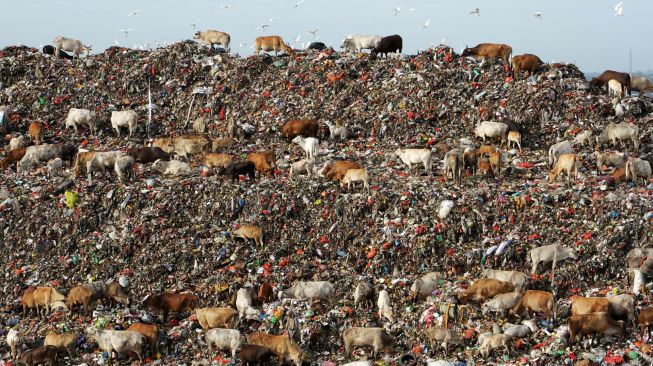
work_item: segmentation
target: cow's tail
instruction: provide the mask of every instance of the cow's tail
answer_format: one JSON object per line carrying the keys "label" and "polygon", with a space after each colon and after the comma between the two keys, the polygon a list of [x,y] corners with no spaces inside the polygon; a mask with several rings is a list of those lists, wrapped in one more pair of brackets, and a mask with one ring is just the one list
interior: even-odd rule
{"label": "cow's tail", "polygon": [[557,320],[557,316],[558,302],[556,298],[555,292],[552,292],[552,309],[553,319],[552,317],[554,324]]}

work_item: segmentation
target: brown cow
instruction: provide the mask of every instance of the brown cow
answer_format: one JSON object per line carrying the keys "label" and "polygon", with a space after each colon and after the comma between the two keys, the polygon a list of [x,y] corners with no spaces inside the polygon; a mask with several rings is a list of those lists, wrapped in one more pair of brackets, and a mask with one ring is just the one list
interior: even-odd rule
{"label": "brown cow", "polygon": [[257,37],[255,41],[256,55],[259,55],[260,51],[262,50],[266,52],[270,51],[274,51],[276,57],[279,51],[283,51],[291,55],[295,52],[287,45],[286,45],[281,36],[275,35],[273,36],[265,36]]}
{"label": "brown cow", "polygon": [[114,280],[107,284],[107,298],[111,306],[116,306],[117,303],[121,303],[125,306],[129,306],[129,299],[127,294],[122,287],[119,282]]}
{"label": "brown cow", "polygon": [[489,157],[489,161],[491,165],[494,172],[498,175],[500,175],[502,156],[501,151],[497,150],[490,152]]}
{"label": "brown cow", "polygon": [[148,296],[144,301],[144,305],[153,309],[160,310],[163,312],[163,321],[165,324],[169,312],[173,312],[180,313],[185,310],[189,310],[195,308],[199,301],[198,297],[190,293],[181,293],[179,294],[167,292],[161,294]]}
{"label": "brown cow", "polygon": [[132,148],[127,151],[128,155],[132,157],[136,161],[143,164],[146,163],[152,163],[157,160],[170,161],[170,154],[164,151],[158,147],[135,147],[137,148]]}
{"label": "brown cow", "polygon": [[241,347],[238,355],[243,365],[248,366],[254,364],[259,365],[264,364],[264,365],[269,363],[271,357],[275,356],[275,354],[270,348],[263,346],[252,344],[246,344]]}
{"label": "brown cow", "polygon": [[299,135],[305,138],[310,137],[316,138],[318,134],[319,130],[319,124],[317,120],[311,119],[291,119],[284,124],[282,128],[282,134],[286,139],[291,140],[295,137]]}
{"label": "brown cow", "polygon": [[143,335],[148,343],[149,346],[150,356],[153,357],[156,355],[158,335],[158,328],[155,324],[134,323],[129,326],[128,331],[135,331]]}
{"label": "brown cow", "polygon": [[553,168],[550,173],[548,179],[549,183],[553,183],[559,174],[564,171],[567,175],[567,181],[570,185],[573,177],[574,183],[577,178],[579,163],[576,154],[563,154],[559,156],[558,160]]}
{"label": "brown cow", "polygon": [[94,301],[95,301],[94,294],[91,288],[81,285],[72,288],[68,294],[66,301],[66,306],[70,309],[71,313],[76,305],[83,305],[84,310],[87,315],[89,315]]}
{"label": "brown cow", "polygon": [[478,160],[478,172],[479,174],[483,174],[487,177],[494,177],[494,174],[490,162],[487,158],[483,158]]}
{"label": "brown cow", "polygon": [[230,147],[234,145],[236,141],[236,139],[232,137],[227,137],[225,138],[217,138],[212,140],[212,147],[213,151],[217,151],[220,149],[225,149]]}
{"label": "brown cow", "polygon": [[514,291],[514,285],[511,283],[487,278],[483,278],[476,281],[468,288],[458,293],[458,299],[461,304],[465,304],[470,300],[481,301],[485,301],[492,298],[497,295]]}
{"label": "brown cow", "polygon": [[584,335],[595,333],[602,335],[613,335],[622,333],[622,329],[618,322],[611,318],[607,313],[600,312],[596,313],[579,315],[573,315],[568,318],[567,323],[570,335],[569,340],[569,344],[573,344],[577,336],[580,336],[580,339]]}
{"label": "brown cow", "polygon": [[510,46],[503,44],[482,43],[472,48],[466,47],[460,57],[475,56],[477,59],[482,58],[484,59],[489,58],[501,58],[506,65],[510,66],[510,56],[512,53],[512,49]]}
{"label": "brown cow", "polygon": [[264,246],[263,239],[262,228],[252,225],[242,225],[237,229],[232,231],[232,235],[235,237],[242,238],[247,242],[248,239],[254,239],[256,246]]}
{"label": "brown cow", "polygon": [[24,157],[26,153],[27,147],[21,147],[23,148],[18,148],[10,151],[2,161],[0,161],[0,170],[4,170],[8,168],[9,166],[17,163]]}
{"label": "brown cow", "polygon": [[520,316],[526,310],[530,315],[533,313],[544,313],[547,320],[551,320],[550,315],[553,314],[553,321],[557,320],[557,306],[553,294],[549,292],[534,290],[529,290],[524,292],[520,300],[509,312],[509,314],[515,314]]}
{"label": "brown cow", "polygon": [[57,357],[57,348],[53,346],[45,346],[33,349],[32,349],[22,354],[18,359],[16,364],[19,365],[24,364],[22,365],[32,366],[40,364],[45,364],[51,366],[56,365]]}
{"label": "brown cow", "polygon": [[490,153],[496,150],[496,147],[492,145],[481,145],[477,151],[478,157],[485,157],[486,154],[488,157]]}
{"label": "brown cow", "polygon": [[522,71],[527,71],[529,76],[533,75],[539,67],[545,63],[537,56],[532,54],[524,54],[512,57],[513,73],[516,80],[521,70]]}
{"label": "brown cow", "polygon": [[38,122],[31,122],[28,129],[28,134],[31,140],[37,145],[41,144],[42,142],[44,130],[44,126],[42,123]]}
{"label": "brown cow", "polygon": [[469,151],[465,151],[463,155],[463,164],[465,169],[469,169],[475,176],[477,169],[477,153],[474,149]]}
{"label": "brown cow", "polygon": [[350,169],[360,169],[363,167],[361,165],[355,162],[343,160],[333,161],[326,164],[322,170],[322,175],[329,180],[340,181],[343,179],[346,173]]}
{"label": "brown cow", "polygon": [[40,308],[42,307],[44,311],[44,315],[49,314],[51,309],[50,304],[56,301],[65,301],[65,296],[60,293],[55,289],[51,287],[37,287],[34,291],[33,295],[36,308],[38,314],[40,314]]}
{"label": "brown cow", "polygon": [[618,185],[628,180],[626,177],[625,171],[625,167],[621,167],[616,169],[615,170],[612,174],[611,174],[615,182],[615,185]]}
{"label": "brown cow", "polygon": [[247,336],[248,343],[267,347],[271,349],[276,355],[280,364],[293,362],[296,366],[301,366],[302,364],[303,353],[299,347],[286,335],[273,335],[262,333],[252,333]]}
{"label": "brown cow", "polygon": [[195,310],[197,320],[201,327],[206,331],[215,328],[224,328],[233,329],[235,326],[238,319],[238,312],[232,308],[199,308]]}
{"label": "brown cow", "polygon": [[273,288],[271,284],[267,282],[264,283],[259,286],[258,297],[258,299],[261,304],[274,300],[274,292]]}
{"label": "brown cow", "polygon": [[44,346],[52,346],[56,347],[58,351],[66,350],[72,362],[73,356],[75,353],[75,349],[77,342],[78,338],[76,334],[70,333],[61,334],[52,332],[46,335],[44,342]]}
{"label": "brown cow", "polygon": [[574,315],[581,315],[602,312],[607,314],[616,321],[620,320],[624,320],[624,326],[629,317],[629,313],[624,307],[619,304],[609,301],[609,299],[600,297],[580,297],[572,300],[571,307],[571,313]]}
{"label": "brown cow", "polygon": [[204,165],[209,168],[225,168],[229,166],[233,161],[233,157],[227,154],[215,153],[209,153],[201,157],[200,162]]}
{"label": "brown cow", "polygon": [[255,152],[248,154],[247,160],[253,162],[257,171],[264,173],[270,172],[272,175],[274,172],[273,170],[275,166],[274,155],[273,151],[262,151],[258,152]]}
{"label": "brown cow", "polygon": [[590,85],[593,87],[601,87],[605,86],[608,94],[609,94],[608,82],[611,80],[616,80],[621,84],[623,93],[627,93],[631,97],[631,79],[629,74],[615,71],[611,70],[606,70],[601,74],[591,80]]}
{"label": "brown cow", "polygon": [[85,152],[81,152],[77,153],[74,164],[73,171],[74,177],[85,176],[87,173],[87,163],[92,160],[96,152],[97,151],[87,151]]}
{"label": "brown cow", "polygon": [[638,322],[641,332],[641,337],[645,337],[645,335],[649,332],[649,328],[653,323],[653,308],[647,308],[640,310],[640,312],[638,318]]}
{"label": "brown cow", "polygon": [[27,312],[32,309],[36,309],[36,305],[34,299],[34,294],[35,288],[33,287],[29,287],[31,288],[26,289],[23,294],[21,298],[21,303],[23,311],[23,316],[27,315]]}

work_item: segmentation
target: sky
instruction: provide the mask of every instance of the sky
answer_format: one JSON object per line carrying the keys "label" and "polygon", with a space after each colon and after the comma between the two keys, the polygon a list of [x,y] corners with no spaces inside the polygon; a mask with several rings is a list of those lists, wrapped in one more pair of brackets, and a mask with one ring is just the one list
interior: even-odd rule
{"label": "sky", "polygon": [[[653,70],[653,29],[650,25],[653,6],[652,0],[623,0],[623,16],[614,16],[617,0],[305,0],[295,8],[296,0],[111,0],[18,0],[7,2],[3,7],[4,16],[0,33],[0,47],[23,44],[35,47],[51,43],[53,38],[59,35],[78,39],[92,46],[94,54],[116,44],[127,47],[170,43],[192,38],[196,30],[215,29],[231,34],[231,51],[250,56],[255,38],[262,35],[280,35],[293,47],[298,48],[314,39],[308,31],[318,29],[319,40],[337,49],[346,34],[402,35],[405,53],[415,53],[443,40],[458,52],[466,45],[473,46],[480,42],[503,43],[513,46],[513,54],[534,53],[546,62],[558,61],[576,63],[583,72],[600,72],[607,69],[629,72],[629,53],[632,48],[632,71]],[[468,14],[476,8],[480,8],[480,16]],[[131,29],[127,36],[118,29]],[[270,25],[265,29],[256,29],[264,24]],[[127,15],[135,10],[140,10],[134,16]],[[541,12],[541,19],[534,16],[535,12]],[[421,26],[430,19],[428,28]],[[394,9],[401,9],[396,16]],[[195,30],[191,24],[197,22]]]}

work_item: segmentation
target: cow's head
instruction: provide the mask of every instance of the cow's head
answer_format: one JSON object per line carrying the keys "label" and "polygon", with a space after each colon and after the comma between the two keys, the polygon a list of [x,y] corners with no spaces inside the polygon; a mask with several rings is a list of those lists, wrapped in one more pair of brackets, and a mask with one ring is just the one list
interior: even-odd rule
{"label": "cow's head", "polygon": [[196,32],[193,38],[195,39],[199,39],[201,37],[200,33],[202,32],[199,31],[197,32]]}
{"label": "cow's head", "polygon": [[340,48],[345,48],[349,47],[353,45],[353,40],[350,38],[344,38],[340,46]]}
{"label": "cow's head", "polygon": [[462,53],[461,52],[461,57],[465,57],[473,55],[472,54],[472,52],[470,48],[466,45]]}

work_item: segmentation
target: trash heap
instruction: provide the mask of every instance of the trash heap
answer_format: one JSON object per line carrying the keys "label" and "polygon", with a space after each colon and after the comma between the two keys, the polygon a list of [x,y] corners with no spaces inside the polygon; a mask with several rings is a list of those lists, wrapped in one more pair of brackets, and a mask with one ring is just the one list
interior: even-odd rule
{"label": "trash heap", "polygon": [[[123,186],[114,176],[98,177],[90,185],[83,177],[71,178],[71,170],[48,176],[35,169],[28,173],[3,172],[0,195],[0,250],[6,266],[0,291],[0,337],[16,324],[34,347],[52,329],[82,331],[90,324],[107,329],[125,329],[133,321],[151,322],[159,318],[140,302],[146,295],[167,291],[191,291],[200,297],[201,306],[230,306],[232,296],[239,288],[269,282],[282,290],[298,279],[334,282],[338,296],[332,303],[309,304],[305,301],[277,301],[261,305],[259,319],[241,322],[239,330],[280,333],[290,312],[300,320],[301,336],[297,341],[307,353],[306,361],[322,365],[346,363],[340,333],[348,326],[386,326],[396,340],[392,352],[383,359],[384,364],[403,364],[400,357],[408,353],[420,361],[445,358],[454,364],[571,364],[577,360],[634,362],[651,352],[634,327],[617,342],[569,347],[564,339],[565,309],[571,296],[630,292],[624,255],[632,248],[652,244],[652,183],[606,185],[597,173],[593,147],[575,146],[583,167],[575,184],[548,183],[548,147],[585,129],[598,135],[609,122],[631,122],[640,128],[641,149],[633,156],[651,160],[651,100],[643,96],[620,100],[592,93],[582,73],[572,64],[547,64],[536,76],[515,80],[500,63],[481,63],[461,58],[445,46],[400,59],[386,60],[332,52],[300,53],[287,57],[214,55],[191,41],[147,52],[114,47],[80,61],[55,60],[28,47],[10,47],[0,51],[0,105],[9,105],[0,132],[17,136],[34,120],[46,123],[45,143],[73,143],[80,147],[105,150],[147,145],[149,138],[193,133],[193,122],[203,117],[211,137],[226,136],[228,121],[255,128],[251,134],[239,134],[238,143],[221,151],[243,158],[251,151],[274,149],[278,165],[273,174],[233,182],[194,163],[196,173],[186,178],[162,177],[147,164],[136,166],[136,179]],[[577,250],[578,263],[561,262],[552,281],[550,268],[540,268],[527,288],[554,292],[561,303],[557,324],[541,321],[540,331],[515,343],[513,354],[482,360],[475,337],[504,323],[506,319],[482,315],[477,304],[465,309],[463,318],[448,323],[469,340],[446,356],[431,349],[424,329],[442,319],[457,290],[467,287],[487,268],[530,272],[528,250],[555,242]],[[474,138],[474,126],[485,119],[521,124],[523,152],[503,149],[504,167],[495,179],[467,174],[459,186],[441,176],[442,146],[458,147],[461,138]],[[279,131],[287,119],[307,117],[340,123],[348,129],[347,140],[331,140],[325,125],[320,137],[319,167],[331,159],[354,160],[368,169],[372,187],[347,189],[320,176],[288,178],[289,164],[305,157],[301,148],[283,139]],[[28,286],[54,286],[63,294],[76,285],[127,276],[130,308],[97,307],[91,319],[57,312],[43,320],[21,315],[20,297]],[[163,325],[160,353],[150,358],[164,364],[231,362],[226,353],[208,355],[203,334],[192,313],[184,312]],[[354,309],[352,293],[362,279],[389,291],[396,321],[380,320],[376,309]],[[392,153],[399,147],[432,147],[437,161],[432,176],[421,168],[411,172]],[[117,138],[108,121],[111,110],[136,109],[141,117],[139,133],[132,138]],[[93,109],[99,118],[99,137],[63,128],[70,107]],[[410,301],[409,286],[422,274],[434,271],[444,274],[437,291],[425,301]],[[263,228],[265,247],[231,237],[230,231],[243,223]],[[108,357],[84,336],[79,343],[81,363],[102,364]],[[151,130],[147,137],[148,87],[145,65],[153,66]],[[649,297],[637,295],[638,309],[647,306]]]}

